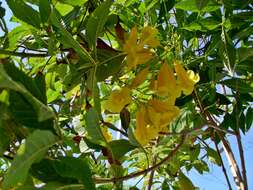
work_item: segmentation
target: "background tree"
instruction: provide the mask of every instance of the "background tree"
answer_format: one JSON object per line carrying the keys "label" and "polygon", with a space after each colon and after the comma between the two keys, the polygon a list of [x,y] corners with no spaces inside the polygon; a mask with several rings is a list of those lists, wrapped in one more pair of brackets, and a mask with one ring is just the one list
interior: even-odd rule
{"label": "background tree", "polygon": [[[187,171],[196,170],[202,174],[209,171],[208,162],[218,165],[224,174],[229,189],[236,188],[242,190],[248,189],[246,168],[241,136],[247,133],[251,126],[253,117],[252,102],[253,85],[252,80],[252,31],[253,5],[251,0],[240,1],[234,0],[116,0],[6,0],[13,14],[12,21],[18,24],[10,32],[4,19],[5,9],[0,5],[0,27],[3,34],[0,39],[0,186],[2,190],[16,189],[20,190],[37,189],[137,189],[136,179],[140,179],[138,187],[143,186],[144,189],[198,189],[187,176]],[[236,160],[227,136],[236,136],[240,159]],[[226,169],[222,154],[226,155],[230,168]],[[228,180],[231,173],[234,179],[235,186]]]}

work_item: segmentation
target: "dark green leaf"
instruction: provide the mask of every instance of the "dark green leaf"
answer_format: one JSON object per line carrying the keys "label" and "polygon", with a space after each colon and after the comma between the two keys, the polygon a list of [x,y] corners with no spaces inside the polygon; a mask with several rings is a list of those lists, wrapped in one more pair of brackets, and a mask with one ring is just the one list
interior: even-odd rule
{"label": "dark green leaf", "polygon": [[96,42],[97,38],[102,31],[108,17],[110,6],[112,5],[112,1],[110,0],[106,0],[106,1],[101,4],[101,5],[97,7],[88,20],[87,27],[87,36],[89,47],[94,50],[96,46]]}
{"label": "dark green leaf", "polygon": [[75,178],[81,180],[85,188],[85,189],[94,190],[95,190],[95,185],[92,179],[92,176],[91,171],[87,162],[87,160],[81,158],[67,157],[63,157],[56,162],[55,161],[54,167],[58,174],[62,176],[63,177],[70,177]]}
{"label": "dark green leaf", "polygon": [[245,116],[246,122],[245,120],[246,126],[246,131],[247,131],[251,128],[253,121],[253,108],[249,107],[246,113],[246,118]]}
{"label": "dark green leaf", "polygon": [[50,15],[51,9],[49,0],[40,0],[39,3],[39,7],[40,15],[42,23],[46,23],[48,20]]}
{"label": "dark green leaf", "polygon": [[123,156],[128,152],[134,149],[135,148],[137,147],[135,146],[133,146],[129,141],[122,139],[120,140],[115,140],[108,143],[108,145],[109,145],[113,155],[115,158],[119,159]]}
{"label": "dark green leaf", "polygon": [[[54,115],[53,111],[35,97],[24,87],[20,81],[15,81],[8,75],[3,66],[4,65],[0,65],[0,88],[4,88],[13,90],[20,93],[25,97],[26,101],[30,103],[36,111],[38,117],[38,121],[44,121],[50,119],[54,117]],[[22,72],[17,72],[20,73]]]}
{"label": "dark green leaf", "polygon": [[253,82],[248,80],[237,78],[231,78],[233,79],[229,79],[222,81],[222,84],[224,84],[235,91],[238,91],[242,93],[246,93],[253,92]]}
{"label": "dark green leaf", "polygon": [[38,12],[36,11],[31,7],[26,4],[25,4],[23,0],[8,0],[7,2],[14,15],[15,16],[19,19],[37,28],[40,28],[40,16]]}

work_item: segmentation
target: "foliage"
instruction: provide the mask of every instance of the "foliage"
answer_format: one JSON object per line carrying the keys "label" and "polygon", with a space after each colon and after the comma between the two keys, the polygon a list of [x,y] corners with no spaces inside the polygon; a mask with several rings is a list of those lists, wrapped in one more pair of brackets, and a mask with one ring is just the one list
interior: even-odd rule
{"label": "foliage", "polygon": [[[11,21],[17,24],[10,32],[5,19],[5,8],[0,4],[0,171],[0,188],[4,190],[13,189],[22,190],[33,189],[137,189],[141,187],[151,189],[198,189],[187,176],[189,171],[195,170],[202,174],[209,171],[210,164],[216,164],[227,175],[221,155],[220,146],[227,152],[227,159],[231,163],[236,186],[247,190],[247,179],[241,140],[241,135],[247,133],[252,125],[252,104],[253,100],[252,65],[253,50],[252,35],[253,1],[190,0],[69,0],[7,0],[8,7],[13,13]],[[242,165],[239,167],[226,137],[231,134],[236,136]],[[138,176],[142,176],[140,184],[136,183]],[[227,178],[229,190],[232,185]]]}

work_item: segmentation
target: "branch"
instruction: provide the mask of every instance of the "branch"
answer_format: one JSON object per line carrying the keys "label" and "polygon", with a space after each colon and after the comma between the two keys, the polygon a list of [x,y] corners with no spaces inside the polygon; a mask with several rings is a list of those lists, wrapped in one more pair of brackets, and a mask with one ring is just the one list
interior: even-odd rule
{"label": "branch", "polygon": [[48,54],[42,54],[28,53],[22,52],[12,51],[0,49],[0,54],[10,55],[10,56],[25,57],[47,57],[50,55]]}
{"label": "branch", "polygon": [[244,153],[242,144],[240,132],[238,130],[238,134],[236,136],[237,141],[238,145],[238,148],[240,156],[241,161],[242,175],[244,182],[244,187],[245,189],[243,190],[248,190],[247,176],[246,173],[246,166],[244,157]]}
{"label": "branch", "polygon": [[215,129],[218,136],[221,140],[224,150],[230,166],[232,175],[233,175],[235,183],[236,183],[238,189],[241,190],[245,190],[244,187],[245,185],[237,163],[232,150],[230,146],[228,141],[224,138],[223,134],[217,129],[220,129],[218,125],[209,112],[203,109],[203,106],[199,98],[198,97],[196,90],[194,88],[194,93],[195,97],[197,100],[198,105],[202,113],[209,124]]}
{"label": "branch", "polygon": [[114,178],[95,178],[94,181],[99,184],[100,183],[110,183],[114,182],[122,181],[134,178],[147,173],[152,171],[156,169],[168,161],[171,160],[176,153],[184,143],[185,139],[185,136],[182,136],[182,138],[180,142],[170,153],[170,154],[158,163],[154,165],[153,166],[141,171],[132,173],[128,175],[122,177]]}
{"label": "branch", "polygon": [[219,151],[218,145],[214,139],[212,139],[215,145],[216,150],[221,161],[221,165],[222,169],[223,172],[227,183],[229,188],[229,190],[232,190],[232,187],[228,177],[226,169],[221,155],[220,150]]}
{"label": "branch", "polygon": [[[153,181],[155,170],[152,170],[150,174],[150,177],[149,178],[147,190],[151,190],[153,182]],[[155,155],[153,162],[154,165],[156,162],[157,157]]]}

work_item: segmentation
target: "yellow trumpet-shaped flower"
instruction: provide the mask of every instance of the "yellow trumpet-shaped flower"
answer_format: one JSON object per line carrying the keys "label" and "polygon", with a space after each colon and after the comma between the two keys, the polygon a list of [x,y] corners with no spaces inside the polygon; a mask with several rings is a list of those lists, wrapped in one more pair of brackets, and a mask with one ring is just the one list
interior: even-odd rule
{"label": "yellow trumpet-shaped flower", "polygon": [[141,37],[141,38],[138,42],[137,29],[135,26],[131,31],[130,35],[128,39],[125,44],[123,49],[127,54],[126,61],[127,59],[127,65],[129,69],[135,68],[137,65],[142,64],[148,61],[153,57],[152,52],[147,48],[152,48],[156,47],[160,44],[158,40],[155,38],[158,32],[155,28],[149,27],[145,27],[142,32]]}
{"label": "yellow trumpet-shaped flower", "polygon": [[168,64],[162,64],[162,65],[158,74],[157,81],[157,92],[158,96],[163,96],[168,97],[171,101],[173,105],[177,97],[179,97],[181,93],[181,91],[176,82],[173,71],[169,68]]}
{"label": "yellow trumpet-shaped flower", "polygon": [[147,111],[145,107],[141,107],[138,111],[136,115],[136,123],[135,136],[138,142],[143,146],[150,142],[153,139],[157,136],[157,130],[152,126],[148,123],[147,118]]}
{"label": "yellow trumpet-shaped flower", "polygon": [[149,71],[149,67],[148,67],[144,69],[139,72],[134,79],[131,85],[131,88],[135,88],[144,82],[147,77]]}
{"label": "yellow trumpet-shaped flower", "polygon": [[107,100],[105,101],[104,106],[105,109],[111,112],[119,113],[126,105],[131,103],[132,99],[131,100],[130,89],[126,87],[125,87],[120,90],[116,90],[112,92]]}
{"label": "yellow trumpet-shaped flower", "polygon": [[103,127],[102,126],[101,131],[106,141],[108,142],[112,141],[112,135],[108,130],[107,128]]}
{"label": "yellow trumpet-shaped flower", "polygon": [[188,95],[192,93],[194,88],[195,82],[196,84],[199,80],[200,79],[198,74],[196,74],[191,70],[186,71],[181,64],[177,63],[175,63],[175,70],[177,74],[177,78],[178,84],[182,90],[185,95]]}
{"label": "yellow trumpet-shaped flower", "polygon": [[156,127],[159,132],[163,132],[167,131],[167,127],[169,123],[173,121],[179,114],[180,111],[178,107],[170,104],[171,103],[167,101],[163,101],[156,99],[151,99],[148,104],[149,104],[148,112],[150,121]]}

